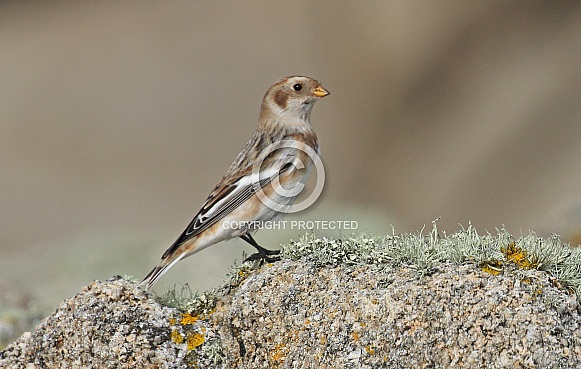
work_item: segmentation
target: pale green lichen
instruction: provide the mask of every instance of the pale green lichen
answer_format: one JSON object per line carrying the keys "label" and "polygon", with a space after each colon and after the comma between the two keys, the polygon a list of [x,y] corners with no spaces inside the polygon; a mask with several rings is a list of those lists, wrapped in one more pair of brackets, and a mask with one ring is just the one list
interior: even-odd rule
{"label": "pale green lichen", "polygon": [[[433,222],[433,229],[427,235],[423,231],[382,236],[375,236],[368,234],[355,235],[341,239],[318,238],[315,233],[307,234],[282,246],[282,257],[294,260],[304,259],[313,263],[316,267],[346,265],[365,265],[386,269],[404,266],[416,270],[419,275],[431,275],[436,269],[438,263],[451,262],[458,264],[473,264],[493,274],[502,271],[502,266],[506,263],[512,263],[521,268],[532,268],[549,272],[565,286],[573,291],[579,296],[581,292],[581,248],[571,248],[569,244],[564,244],[556,234],[546,239],[537,236],[533,233],[515,239],[504,228],[497,230],[495,235],[487,232],[481,236],[471,224],[450,235],[438,232],[437,223]],[[254,261],[232,266],[225,278],[224,284],[216,290],[193,293],[187,284],[180,289],[175,288],[157,299],[160,303],[186,311],[198,313],[208,312],[214,308],[218,295],[236,287],[250,275],[260,268],[260,262]]]}
{"label": "pale green lichen", "polygon": [[212,290],[200,292],[199,291],[193,292],[188,284],[185,284],[180,287],[176,286],[162,295],[154,297],[160,304],[178,309],[193,316],[204,314],[208,314],[215,308],[217,300],[217,294],[215,290]]}
{"label": "pale green lichen", "polygon": [[471,224],[466,228],[462,227],[460,231],[449,235],[445,234],[439,235],[435,221],[432,230],[428,235],[421,232],[396,234],[380,237],[374,237],[367,235],[338,239],[317,238],[315,234],[309,234],[283,247],[283,257],[295,260],[303,258],[319,267],[324,266],[351,265],[367,265],[384,269],[402,266],[414,269],[421,275],[429,275],[435,271],[438,263],[451,262],[458,264],[472,264],[497,272],[502,271],[502,266],[512,262],[517,268],[542,270],[548,272],[564,285],[580,296],[581,290],[581,248],[571,248],[569,244],[563,243],[558,236],[554,235],[546,239],[537,236],[533,233],[516,239],[503,228],[497,231],[496,235],[488,233],[480,235]]}

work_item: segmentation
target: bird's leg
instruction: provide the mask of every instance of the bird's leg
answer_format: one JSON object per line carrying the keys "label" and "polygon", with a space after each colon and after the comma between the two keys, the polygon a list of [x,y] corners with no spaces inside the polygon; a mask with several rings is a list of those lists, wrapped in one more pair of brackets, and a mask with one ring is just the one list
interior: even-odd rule
{"label": "bird's leg", "polygon": [[250,234],[245,234],[240,237],[258,250],[258,252],[251,255],[243,261],[243,262],[257,260],[261,259],[267,262],[274,262],[280,260],[280,250],[271,250],[261,247],[254,239]]}

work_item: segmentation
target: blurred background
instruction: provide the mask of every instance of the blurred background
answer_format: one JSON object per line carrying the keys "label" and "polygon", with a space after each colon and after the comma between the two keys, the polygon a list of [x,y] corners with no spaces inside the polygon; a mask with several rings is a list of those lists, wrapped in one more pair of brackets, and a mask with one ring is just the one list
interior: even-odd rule
{"label": "blurred background", "polygon": [[[188,223],[254,130],[263,93],[280,77],[297,74],[316,77],[332,94],[315,105],[312,117],[320,141],[327,182],[316,205],[292,218],[308,220],[358,220],[358,232],[369,231],[380,234],[418,230],[440,216],[438,228],[451,233],[471,221],[481,233],[504,226],[517,235],[533,230],[542,236],[558,232],[564,239],[578,244],[581,227],[581,1],[387,1],[363,2],[307,1],[189,2],[102,1],[0,2],[0,282],[24,290],[51,308],[95,279],[106,279],[115,274],[144,277]],[[187,283],[196,291],[218,286],[231,263],[254,250],[241,240],[218,244],[176,265],[154,288],[161,293],[176,283]],[[305,233],[301,230],[263,230],[254,237],[269,249]],[[350,233],[315,230],[319,236],[344,236]]]}

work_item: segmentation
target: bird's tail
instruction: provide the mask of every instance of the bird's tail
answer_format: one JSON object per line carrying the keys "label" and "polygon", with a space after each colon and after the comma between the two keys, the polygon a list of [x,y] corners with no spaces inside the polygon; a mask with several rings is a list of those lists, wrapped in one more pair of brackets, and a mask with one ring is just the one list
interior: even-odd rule
{"label": "bird's tail", "polygon": [[145,289],[146,291],[150,289],[164,273],[168,271],[172,266],[183,258],[187,254],[183,253],[173,253],[164,255],[164,256],[157,266],[151,270],[143,280],[139,286],[146,285]]}

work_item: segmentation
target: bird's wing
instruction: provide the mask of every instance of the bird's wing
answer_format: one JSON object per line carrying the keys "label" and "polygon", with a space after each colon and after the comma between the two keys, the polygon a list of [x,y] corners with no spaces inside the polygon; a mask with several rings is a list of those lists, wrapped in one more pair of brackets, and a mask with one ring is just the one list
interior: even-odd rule
{"label": "bird's wing", "polygon": [[170,255],[182,244],[188,240],[198,235],[215,224],[234,210],[247,200],[260,189],[267,185],[286,168],[277,170],[273,169],[268,173],[261,172],[260,178],[252,175],[251,171],[246,171],[245,174],[227,181],[222,181],[209,196],[200,210],[187,227],[170,248],[163,254],[162,259]]}

